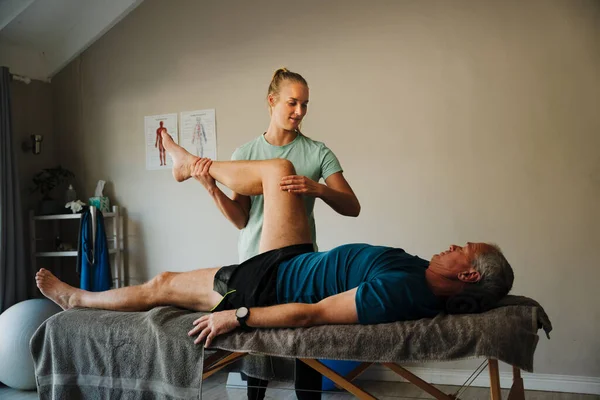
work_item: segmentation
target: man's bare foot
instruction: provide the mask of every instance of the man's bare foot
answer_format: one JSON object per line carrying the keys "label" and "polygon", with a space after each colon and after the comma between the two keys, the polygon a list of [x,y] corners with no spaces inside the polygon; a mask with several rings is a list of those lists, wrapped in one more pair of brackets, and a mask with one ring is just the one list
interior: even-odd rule
{"label": "man's bare foot", "polygon": [[73,295],[80,289],[75,288],[61,281],[49,271],[42,268],[36,274],[35,278],[37,287],[39,288],[43,295],[57,304],[64,310],[72,308],[76,305],[75,300]]}
{"label": "man's bare foot", "polygon": [[163,144],[166,150],[171,156],[173,160],[173,165],[172,172],[176,181],[181,182],[190,178],[193,166],[198,158],[190,153],[182,147],[175,143],[170,135],[163,130],[161,133]]}

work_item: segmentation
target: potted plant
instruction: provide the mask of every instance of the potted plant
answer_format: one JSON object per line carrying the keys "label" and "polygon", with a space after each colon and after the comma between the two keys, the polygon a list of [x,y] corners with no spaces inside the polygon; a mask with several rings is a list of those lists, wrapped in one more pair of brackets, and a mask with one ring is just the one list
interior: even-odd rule
{"label": "potted plant", "polygon": [[52,214],[60,211],[58,202],[52,197],[52,192],[55,188],[74,176],[73,172],[58,165],[57,167],[51,168],[46,168],[35,174],[32,179],[34,186],[31,190],[31,193],[39,192],[42,197],[39,206],[38,213],[42,215]]}

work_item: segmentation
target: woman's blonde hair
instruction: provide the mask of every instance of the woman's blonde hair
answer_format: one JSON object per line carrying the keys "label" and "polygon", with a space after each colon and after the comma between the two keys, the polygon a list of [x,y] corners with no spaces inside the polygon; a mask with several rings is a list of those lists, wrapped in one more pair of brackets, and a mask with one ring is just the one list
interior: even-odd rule
{"label": "woman's blonde hair", "polygon": [[[269,95],[272,95],[277,101],[281,90],[282,83],[287,81],[296,83],[300,83],[308,87],[306,80],[299,74],[294,72],[289,71],[287,68],[283,67],[276,70],[274,73],[268,89],[267,98],[267,103]],[[271,111],[271,106],[268,102],[269,108],[270,113]]]}

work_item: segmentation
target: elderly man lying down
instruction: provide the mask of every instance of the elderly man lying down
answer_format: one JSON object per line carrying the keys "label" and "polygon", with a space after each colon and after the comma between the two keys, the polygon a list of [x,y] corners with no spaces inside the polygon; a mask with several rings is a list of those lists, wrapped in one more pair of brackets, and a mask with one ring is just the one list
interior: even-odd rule
{"label": "elderly man lying down", "polygon": [[282,178],[295,173],[293,165],[287,160],[241,161],[214,162],[193,156],[175,143],[169,135],[163,132],[163,144],[174,160],[173,175],[177,181],[183,181],[198,173],[206,173],[235,192],[250,196],[264,194],[265,213],[259,255],[238,265],[201,269],[182,273],[164,272],[145,284],[100,292],[89,292],[67,285],[43,268],[36,275],[37,286],[43,294],[63,308],[84,307],[123,311],[141,311],[164,305],[171,305],[198,311],[214,311],[194,321],[189,333],[198,344],[205,340],[207,348],[215,337],[238,328],[285,327],[303,327],[325,324],[373,324],[434,316],[441,311],[447,298],[469,291],[488,294],[497,300],[508,293],[513,284],[513,271],[498,247],[483,243],[468,243],[464,246],[450,246],[447,250],[433,256],[430,262],[407,253],[403,249],[363,244],[348,244],[323,252],[314,252],[302,196],[281,190],[280,185]]}

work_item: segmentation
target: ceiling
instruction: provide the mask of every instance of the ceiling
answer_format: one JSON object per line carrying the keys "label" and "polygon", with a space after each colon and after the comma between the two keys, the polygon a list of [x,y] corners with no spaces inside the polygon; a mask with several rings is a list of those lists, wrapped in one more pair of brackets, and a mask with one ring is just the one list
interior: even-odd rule
{"label": "ceiling", "polygon": [[34,79],[47,81],[125,16],[139,5],[144,0],[0,0],[0,65],[9,67],[11,73]]}

